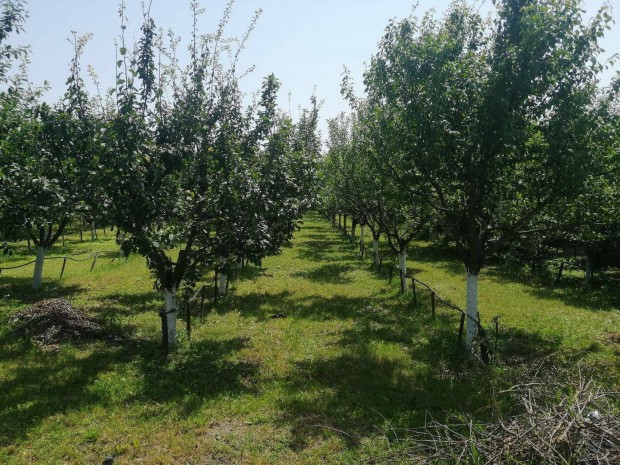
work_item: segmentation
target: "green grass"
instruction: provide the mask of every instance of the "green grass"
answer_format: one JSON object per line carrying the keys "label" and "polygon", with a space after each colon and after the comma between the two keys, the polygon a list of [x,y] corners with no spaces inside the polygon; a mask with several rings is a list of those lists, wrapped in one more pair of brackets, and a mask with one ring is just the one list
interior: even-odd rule
{"label": "green grass", "polygon": [[[392,283],[356,254],[356,250],[317,216],[310,215],[293,242],[281,255],[264,260],[262,268],[248,267],[234,283],[230,296],[194,325],[191,343],[182,332],[180,346],[167,357],[161,353],[158,311],[163,303],[140,256],[112,262],[113,254],[100,258],[93,272],[88,271],[92,262],[68,263],[63,280],[59,282],[61,260],[45,263],[44,290],[30,291],[32,267],[0,274],[0,434],[0,462],[11,464],[99,463],[108,454],[117,456],[117,464],[224,463],[354,463],[385,450],[395,431],[420,425],[429,411],[436,419],[461,410],[482,418],[492,416],[497,404],[490,393],[509,384],[515,367],[550,357],[570,364],[584,359],[604,382],[618,383],[618,346],[609,341],[609,333],[620,331],[620,314],[606,300],[568,288],[551,290],[494,266],[485,271],[480,280],[480,309],[486,325],[495,314],[501,315],[500,349],[491,368],[480,368],[456,347],[458,315],[440,306],[435,322],[430,319],[429,294],[420,293],[420,304],[414,308],[408,296],[399,296],[397,278]],[[64,346],[56,352],[45,352],[28,340],[13,338],[6,323],[8,315],[39,299],[64,296],[129,337],[126,343],[111,346],[100,343]],[[455,304],[464,304],[464,272],[450,253],[426,243],[417,243],[409,252],[411,271]],[[54,249],[50,255],[117,249],[109,233],[108,238],[80,243],[71,235],[65,248]],[[31,257],[22,246],[14,257],[0,264],[27,262]],[[287,318],[271,319],[274,313],[284,313]]]}

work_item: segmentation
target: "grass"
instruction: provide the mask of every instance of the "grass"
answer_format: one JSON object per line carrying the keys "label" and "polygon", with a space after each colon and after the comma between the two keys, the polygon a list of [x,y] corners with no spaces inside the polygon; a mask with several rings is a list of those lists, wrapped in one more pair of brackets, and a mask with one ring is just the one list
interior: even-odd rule
{"label": "grass", "polygon": [[[318,216],[310,215],[290,246],[279,255],[264,260],[262,268],[248,267],[233,284],[231,294],[201,320],[196,320],[190,343],[182,333],[179,347],[167,357],[161,353],[158,311],[163,304],[141,257],[112,261],[113,254],[100,258],[92,272],[90,262],[68,263],[63,280],[59,281],[61,261],[50,261],[45,265],[43,290],[31,292],[31,267],[0,274],[0,417],[0,462],[10,464],[100,463],[107,454],[117,456],[115,463],[175,464],[200,463],[355,463],[384,451],[395,430],[421,425],[428,412],[439,420],[451,412],[464,411],[485,419],[499,407],[492,392],[510,383],[514,368],[550,356],[569,364],[583,359],[605,383],[617,384],[619,348],[608,337],[620,331],[620,313],[603,299],[588,300],[588,294],[565,288],[552,290],[494,266],[485,271],[480,280],[480,310],[486,325],[495,314],[501,315],[500,350],[492,367],[485,369],[468,359],[456,346],[458,315],[439,307],[436,320],[430,319],[430,297],[421,292],[419,306],[399,295],[397,278],[388,283],[386,272],[378,272]],[[101,343],[66,345],[56,352],[45,352],[28,340],[13,338],[6,323],[8,315],[39,299],[63,296],[129,337],[128,342],[114,346]],[[447,251],[420,241],[409,250],[410,270],[455,304],[464,304],[464,274],[458,262]],[[81,243],[72,235],[64,246],[49,255],[117,249],[109,233],[107,238]],[[0,265],[23,263],[31,258],[24,246]],[[280,312],[286,318],[270,318]]]}

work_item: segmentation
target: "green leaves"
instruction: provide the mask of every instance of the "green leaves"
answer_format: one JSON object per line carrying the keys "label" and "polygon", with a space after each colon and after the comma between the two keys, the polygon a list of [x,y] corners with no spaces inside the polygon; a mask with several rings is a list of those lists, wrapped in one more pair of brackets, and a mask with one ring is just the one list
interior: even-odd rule
{"label": "green leaves", "polygon": [[511,240],[555,203],[583,191],[588,174],[594,173],[600,165],[601,143],[595,143],[601,122],[593,111],[600,97],[596,79],[601,69],[598,59],[600,51],[597,41],[609,20],[605,8],[587,25],[583,24],[577,2],[550,2],[506,0],[496,2],[498,12],[494,23],[486,22],[475,9],[462,2],[454,2],[440,21],[430,15],[390,23],[364,78],[368,105],[373,118],[366,123],[373,141],[380,144],[383,162],[375,164],[380,178],[398,185],[397,191],[410,193],[425,183],[432,187],[431,196],[410,197],[406,205],[415,206],[425,202],[433,206],[461,253],[466,266],[476,274],[486,258]]}

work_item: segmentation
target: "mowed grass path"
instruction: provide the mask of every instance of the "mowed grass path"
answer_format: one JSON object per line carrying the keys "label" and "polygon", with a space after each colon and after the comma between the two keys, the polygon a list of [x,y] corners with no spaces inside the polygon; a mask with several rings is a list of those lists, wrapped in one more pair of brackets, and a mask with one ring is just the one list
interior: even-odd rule
{"label": "mowed grass path", "polygon": [[[399,296],[397,278],[391,284],[320,218],[311,214],[291,245],[279,255],[265,260],[262,268],[249,267],[234,284],[230,296],[195,324],[190,343],[182,332],[180,346],[167,357],[161,354],[158,311],[162,303],[141,257],[131,257],[127,262],[102,259],[91,273],[89,263],[68,265],[62,282],[58,282],[60,262],[46,264],[47,284],[38,294],[29,291],[31,268],[0,276],[0,414],[0,463],[21,464],[100,463],[105,455],[116,455],[116,464],[315,463],[354,463],[387,450],[387,440],[406,433],[399,429],[420,425],[429,412],[438,419],[460,409],[480,417],[492,416],[491,391],[505,385],[506,359],[485,370],[466,360],[456,346],[458,316],[443,308],[432,322],[426,294],[420,294],[420,304],[414,308],[409,297]],[[512,355],[509,363],[520,363],[554,353],[595,362],[610,380],[617,375],[618,347],[609,342],[609,333],[620,330],[619,312],[603,300],[590,301],[567,290],[552,291],[521,282],[497,268],[490,268],[480,282],[481,311],[487,323],[494,314],[502,314],[501,348]],[[97,343],[63,347],[55,352],[44,352],[27,340],[15,340],[8,330],[7,317],[17,309],[37,300],[63,295],[129,338],[125,343],[112,346]],[[464,276],[458,262],[424,242],[410,249],[412,271],[458,305],[464,301]],[[111,238],[70,244],[62,252],[116,249]],[[270,318],[280,312],[285,318]]]}

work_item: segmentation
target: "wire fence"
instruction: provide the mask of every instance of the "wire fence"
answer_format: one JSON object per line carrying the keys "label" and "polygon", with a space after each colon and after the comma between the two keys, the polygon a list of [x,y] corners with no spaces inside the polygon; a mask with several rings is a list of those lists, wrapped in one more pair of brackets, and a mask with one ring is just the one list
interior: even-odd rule
{"label": "wire fence", "polygon": [[[99,257],[105,254],[115,255],[114,256],[111,261],[112,263],[122,256],[122,251],[96,251],[83,258],[77,258],[69,256],[58,256],[44,257],[44,261],[63,260],[59,279],[62,279],[66,268],[67,261],[76,262],[85,262],[92,259],[92,263],[90,267],[89,271],[93,271]],[[3,271],[13,270],[23,268],[36,263],[37,260],[33,260],[19,265],[9,266],[0,266],[0,276]]]}
{"label": "wire fence", "polygon": [[[199,316],[204,318],[204,312],[208,289],[213,285],[213,304],[217,305],[219,295],[218,284],[218,276],[221,272],[216,268],[214,278],[207,283],[200,286],[191,297],[186,298],[178,308],[174,310],[175,312],[184,313],[186,321],[186,329],[189,339],[191,336],[191,314],[192,304],[199,301]],[[84,262],[92,260],[89,271],[93,271],[99,259],[104,255],[113,255],[111,264],[123,256],[122,251],[96,251],[82,258],[77,258],[69,256],[56,256],[44,257],[44,261],[62,260],[62,264],[59,279],[62,279],[65,272],[67,262]],[[20,269],[35,264],[37,259],[17,265],[5,266],[0,267],[0,275],[5,271]],[[226,283],[226,293],[228,290],[229,278]],[[165,315],[165,311],[159,315]],[[126,261],[129,256],[125,256]]]}
{"label": "wire fence", "polygon": [[[400,281],[401,293],[405,293],[403,276],[406,280],[411,279],[413,305],[416,306],[418,302],[418,291],[416,284],[424,288],[430,292],[431,308],[431,314],[433,321],[436,317],[436,308],[439,303],[460,314],[460,321],[457,340],[457,345],[461,346],[466,321],[471,321],[476,326],[480,343],[480,356],[484,363],[489,363],[489,343],[486,331],[482,325],[479,313],[475,317],[468,315],[466,311],[451,303],[446,299],[441,297],[430,285],[408,274],[403,274],[399,266],[391,262],[388,269],[389,273],[389,281],[392,282],[395,270],[398,270]],[[355,244],[357,238],[351,234],[350,235],[348,230],[337,225],[334,226],[343,232],[344,236],[351,244]],[[360,239],[358,243],[360,256],[366,260],[368,257],[368,251],[364,243]],[[377,259],[379,272],[383,270],[384,263],[384,259],[395,256],[395,254],[389,254],[387,255],[378,255]],[[495,347],[497,350],[497,344],[499,329],[499,316],[495,316],[493,319],[495,326]]]}
{"label": "wire fence", "polygon": [[[204,317],[205,301],[206,303],[208,289],[213,285],[213,306],[217,305],[219,293],[218,284],[218,275],[216,269],[216,273],[211,281],[200,286],[191,297],[185,298],[180,306],[179,313],[184,314],[186,323],[186,330],[188,339],[191,339],[192,323],[192,303],[200,301],[198,313],[201,319]],[[226,292],[228,289],[228,279],[227,283]]]}

